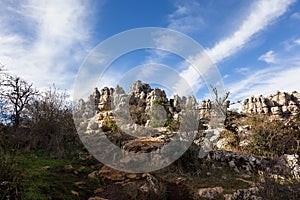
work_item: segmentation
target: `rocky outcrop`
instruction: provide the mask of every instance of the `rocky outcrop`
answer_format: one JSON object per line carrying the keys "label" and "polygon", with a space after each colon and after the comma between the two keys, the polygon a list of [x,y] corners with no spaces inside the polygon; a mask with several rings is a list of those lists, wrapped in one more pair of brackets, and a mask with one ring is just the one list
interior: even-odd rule
{"label": "rocky outcrop", "polygon": [[261,160],[252,156],[245,155],[235,152],[228,151],[222,150],[218,150],[216,151],[212,151],[207,155],[206,160],[209,161],[215,161],[228,164],[228,166],[237,172],[243,172],[241,173],[251,174],[258,171],[260,169],[265,168],[265,164],[262,164]]}
{"label": "rocky outcrop", "polygon": [[[93,102],[95,109],[92,109],[89,105],[88,109],[94,111],[96,110],[98,113],[105,112],[112,110],[117,111],[127,112],[126,115],[128,115],[130,110],[130,115],[135,123],[145,125],[145,123],[150,124],[151,116],[150,112],[156,109],[158,104],[165,114],[166,117],[168,113],[172,114],[173,119],[178,119],[181,114],[186,108],[199,111],[199,116],[206,119],[210,117],[210,111],[212,108],[212,103],[210,100],[204,101],[199,106],[196,99],[194,96],[185,97],[185,96],[180,97],[177,95],[170,99],[167,98],[165,91],[158,88],[152,89],[149,84],[143,82],[139,80],[130,85],[130,92],[126,94],[122,87],[118,85],[114,88],[105,87],[99,91],[96,87],[93,94],[87,102]],[[80,110],[84,110],[85,104],[86,104],[82,99],[78,104]],[[142,119],[141,122],[137,122],[139,118]]]}
{"label": "rocky outcrop", "polygon": [[114,89],[112,88],[104,87],[101,91],[101,96],[100,96],[98,108],[101,110],[99,111],[106,110],[111,110],[112,108],[111,104],[112,102],[112,96],[114,92]]}
{"label": "rocky outcrop", "polygon": [[167,100],[166,94],[164,90],[161,90],[157,88],[156,88],[152,90],[150,90],[152,91],[148,93],[146,97],[146,107],[145,111],[147,112],[151,110],[150,109],[155,105],[153,104],[162,104],[164,105],[168,103],[168,98]]}
{"label": "rocky outcrop", "polygon": [[203,99],[202,104],[199,105],[200,113],[200,118],[209,118],[210,116],[210,111],[212,108],[212,104],[210,100],[208,99],[209,100],[204,100]]}
{"label": "rocky outcrop", "polygon": [[205,160],[210,162],[215,161],[228,165],[230,168],[239,173],[250,174],[256,173],[259,171],[269,174],[276,174],[277,177],[289,178],[293,178],[300,179],[300,160],[299,155],[295,154],[293,155],[285,154],[276,160],[265,158],[260,159],[253,156],[241,154],[241,153],[229,151],[221,150],[217,150],[209,152],[205,159]]}
{"label": "rocky outcrop", "polygon": [[299,155],[295,154],[291,155],[287,154],[285,154],[279,158],[276,163],[272,168],[272,170],[271,170],[273,174],[278,174],[282,176],[292,176],[293,178],[300,179],[300,162]]}
{"label": "rocky outcrop", "polygon": [[182,96],[184,97],[177,96],[179,95],[174,95],[173,99],[170,99],[170,105],[174,108],[174,112],[180,112],[182,108],[183,108],[186,103],[186,97]]}
{"label": "rocky outcrop", "polygon": [[247,98],[244,102],[242,111],[245,113],[254,114],[265,114],[272,115],[276,117],[289,117],[297,114],[300,110],[300,94],[295,91],[290,94],[285,92],[279,92],[279,90],[276,94],[265,97],[261,95],[258,97],[253,97]]}
{"label": "rocky outcrop", "polygon": [[[151,137],[146,141],[134,140],[125,145],[123,142],[121,146],[128,151],[141,151],[148,152],[162,147],[166,143],[171,141],[176,133],[190,131],[197,131],[199,134],[198,140],[193,143],[202,146],[205,142],[205,154],[213,148],[212,143],[218,137],[220,130],[215,128],[210,128],[209,119],[213,104],[210,100],[204,101],[200,106],[194,96],[184,97],[180,97],[174,94],[174,98],[168,99],[165,91],[157,88],[152,89],[149,84],[144,83],[140,81],[137,81],[130,86],[130,92],[126,93],[119,85],[114,88],[105,87],[99,91],[96,87],[92,96],[90,96],[87,102],[80,100],[76,109],[74,116],[77,128],[80,133],[87,133],[87,135],[92,135],[97,132],[101,131],[108,135],[114,132],[123,132],[129,135],[140,137]],[[167,131],[161,131],[157,128],[165,128]],[[209,130],[204,134],[200,133],[205,129]],[[198,123],[197,119],[206,119]],[[121,140],[117,138],[119,146]],[[207,140],[202,139],[207,136]],[[83,114],[85,117],[81,117]]]}
{"label": "rocky outcrop", "polygon": [[262,200],[264,199],[258,196],[259,190],[258,188],[251,188],[249,189],[241,189],[236,191],[231,195],[230,195],[224,199],[228,200]]}

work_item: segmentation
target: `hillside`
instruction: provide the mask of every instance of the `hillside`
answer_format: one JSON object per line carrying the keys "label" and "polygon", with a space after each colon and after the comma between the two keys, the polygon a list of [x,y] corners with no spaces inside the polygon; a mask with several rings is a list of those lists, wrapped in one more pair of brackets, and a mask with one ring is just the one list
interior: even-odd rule
{"label": "hillside", "polygon": [[[278,93],[268,97],[252,97],[244,101],[242,113],[228,110],[229,102],[226,97],[206,100],[199,104],[194,97],[180,97],[176,95],[168,100],[165,92],[158,88],[151,88],[149,84],[138,81],[131,85],[130,92],[126,94],[121,87],[97,89],[85,100],[81,99],[73,110],[73,117],[75,124],[68,123],[65,112],[58,112],[56,117],[50,120],[40,112],[39,118],[33,118],[17,128],[1,124],[1,162],[0,169],[1,179],[0,183],[1,199],[153,199],[299,199],[300,161],[300,126],[299,93]],[[58,116],[65,116],[60,119],[57,123]]]}

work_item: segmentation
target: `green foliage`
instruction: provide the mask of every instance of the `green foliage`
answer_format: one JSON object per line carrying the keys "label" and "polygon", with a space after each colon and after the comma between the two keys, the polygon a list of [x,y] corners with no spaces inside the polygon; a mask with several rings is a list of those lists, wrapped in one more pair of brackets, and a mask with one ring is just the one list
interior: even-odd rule
{"label": "green foliage", "polygon": [[14,155],[10,154],[6,154],[0,153],[0,160],[1,158],[0,165],[0,199],[19,199],[21,195],[21,184],[20,184],[22,180],[22,170],[19,168],[18,163],[15,158]]}
{"label": "green foliage", "polygon": [[[5,156],[0,152],[1,157],[0,166],[0,199],[6,200],[7,199],[30,199],[34,200],[47,199],[87,199],[93,195],[94,195],[94,190],[104,185],[102,178],[100,176],[93,179],[88,179],[87,175],[95,170],[99,170],[99,167],[95,166],[91,169],[86,162],[82,164],[79,160],[74,160],[55,158],[51,158],[43,153],[35,152],[26,153],[19,150],[17,153],[11,154],[5,154]],[[66,170],[64,165],[73,165],[73,170]],[[78,182],[84,183],[78,187],[75,183]],[[76,191],[78,195],[72,194],[72,191]],[[83,166],[83,170],[79,168]],[[73,172],[77,170],[77,174]]]}
{"label": "green foliage", "polygon": [[170,131],[178,131],[180,126],[180,122],[177,120],[168,120],[167,123],[167,129]]}
{"label": "green foliage", "polygon": [[104,123],[102,127],[102,129],[104,132],[111,131],[116,132],[118,129],[118,127],[116,123],[111,120],[110,116],[106,116],[104,119]]}
{"label": "green foliage", "polygon": [[226,143],[225,148],[226,150],[235,151],[239,148],[238,147],[240,140],[238,136],[238,133],[237,132],[226,129],[225,130],[221,132],[220,137],[221,138],[226,138]]}
{"label": "green foliage", "polygon": [[111,129],[113,132],[117,131],[118,127],[116,123],[112,123],[111,128]]}
{"label": "green foliage", "polygon": [[276,158],[284,154],[290,154],[299,153],[300,148],[299,150],[300,132],[299,127],[293,128],[295,123],[296,124],[300,122],[296,121],[290,124],[285,124],[283,121],[274,119],[275,120],[271,120],[266,117],[257,116],[253,116],[248,119],[247,123],[252,126],[252,133],[251,142],[249,146],[244,149],[247,152],[257,156],[264,156],[274,158]]}
{"label": "green foliage", "polygon": [[0,199],[19,199],[21,195],[21,189],[22,173],[23,169],[19,166],[19,160],[17,159],[14,151],[10,149],[10,148],[7,144],[7,139],[2,131],[0,129]]}

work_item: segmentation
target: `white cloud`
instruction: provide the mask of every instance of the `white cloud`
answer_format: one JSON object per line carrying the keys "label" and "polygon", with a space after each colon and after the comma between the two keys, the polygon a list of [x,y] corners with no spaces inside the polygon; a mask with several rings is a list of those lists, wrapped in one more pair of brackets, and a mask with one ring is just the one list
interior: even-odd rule
{"label": "white cloud", "polygon": [[245,78],[243,80],[234,82],[234,83],[227,86],[231,94],[230,97],[234,100],[242,100],[246,98],[247,97],[254,95],[258,95],[264,93],[264,88],[266,85],[266,81],[272,77],[276,75],[275,74],[280,72],[280,70],[275,68],[271,68],[267,69],[259,70],[250,74]]}
{"label": "white cloud", "polygon": [[169,23],[168,28],[170,28],[181,32],[188,33],[193,32],[199,29],[204,22],[201,16],[200,15],[200,4],[196,1],[192,0],[192,1],[183,0],[185,1],[179,1],[175,4],[176,10],[168,16],[168,21]]}
{"label": "white cloud", "polygon": [[274,51],[271,50],[267,52],[259,57],[258,60],[263,61],[267,63],[271,63],[275,64],[276,63],[276,59],[275,56]]}
{"label": "white cloud", "polygon": [[251,96],[266,95],[274,93],[278,90],[288,92],[296,91],[300,91],[299,81],[300,81],[299,75],[300,71],[300,63],[299,54],[300,53],[296,52],[292,55],[286,55],[282,54],[278,55],[278,64],[275,66],[272,65],[265,69],[259,70],[248,74],[244,79],[240,81],[234,82],[227,87],[231,93],[230,98],[234,101],[242,100]]}
{"label": "white cloud", "polygon": [[241,24],[238,30],[234,31],[233,34],[228,37],[223,39],[216,44],[212,49],[208,49],[208,53],[215,62],[219,62],[228,57],[232,55],[245,46],[246,43],[256,34],[266,28],[266,27],[280,16],[285,13],[290,5],[296,1],[294,0],[288,0],[284,1],[280,0],[265,1],[261,0],[256,2],[252,7],[249,15]]}
{"label": "white cloud", "polygon": [[248,74],[251,70],[249,67],[239,67],[241,68],[236,68],[235,71],[240,74],[244,75]]}
{"label": "white cloud", "polygon": [[300,91],[299,82],[299,78],[298,74],[300,73],[300,66],[286,69],[286,68],[282,66],[277,68],[269,68],[266,70],[261,70],[256,72],[249,76],[245,79],[241,81],[236,82],[228,86],[231,93],[230,99],[234,101],[243,100],[251,96],[267,95],[272,94],[279,90],[281,91],[290,92],[295,91]]}
{"label": "white cloud", "polygon": [[291,15],[291,19],[298,20],[300,20],[300,13],[298,12],[296,12]]}
{"label": "white cloud", "polygon": [[225,74],[223,77],[223,79],[226,79],[231,76],[229,74]]}
{"label": "white cloud", "polygon": [[2,11],[0,15],[0,24],[1,30],[5,30],[0,33],[0,62],[4,64],[8,70],[35,84],[35,86],[43,88],[47,87],[53,83],[62,88],[70,89],[75,77],[78,66],[81,62],[86,53],[90,27],[87,22],[89,5],[83,1],[77,0],[67,0],[63,1],[55,0],[48,1],[42,0],[13,1],[17,6],[11,6],[11,1],[6,0],[0,3]]}
{"label": "white cloud", "polygon": [[294,41],[295,44],[300,45],[300,38],[299,38],[295,40]]}
{"label": "white cloud", "polygon": [[[200,9],[200,4],[195,0],[184,0],[182,1],[176,1],[174,4],[175,8],[174,12],[168,15],[168,23],[167,28],[175,30],[186,34],[195,32],[199,30],[204,23],[203,18],[199,15],[201,14]],[[163,32],[161,34],[157,34],[157,39],[156,41],[157,45],[165,49],[175,49],[178,47],[173,44],[178,45],[178,38],[175,37],[175,34],[169,35]],[[165,53],[161,51],[157,51],[153,50],[150,55],[145,62],[145,64],[161,62],[170,54]]]}
{"label": "white cloud", "polygon": [[[209,56],[215,63],[220,62],[224,59],[231,56],[244,47],[249,40],[256,34],[266,28],[269,24],[273,22],[280,16],[285,13],[290,5],[295,2],[294,0],[280,1],[282,0],[266,1],[261,0],[256,2],[252,7],[249,15],[241,24],[237,30],[233,32],[233,34],[225,38],[220,41],[212,48],[207,50]],[[192,66],[182,72],[183,77],[187,80],[191,80],[195,86],[199,85],[199,76],[198,80],[195,74]],[[207,65],[203,70],[205,75],[204,78],[206,78],[210,75],[210,71],[204,72],[214,67],[211,65]],[[193,60],[199,61],[201,67],[201,60],[203,57],[201,54],[198,59],[196,56]],[[211,77],[212,79],[218,77]]]}

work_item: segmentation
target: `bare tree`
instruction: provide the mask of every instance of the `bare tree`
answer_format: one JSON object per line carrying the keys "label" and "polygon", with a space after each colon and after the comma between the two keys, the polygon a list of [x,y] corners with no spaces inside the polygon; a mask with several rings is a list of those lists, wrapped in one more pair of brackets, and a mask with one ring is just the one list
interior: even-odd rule
{"label": "bare tree", "polygon": [[219,96],[217,89],[217,88],[211,86],[213,92],[215,96],[215,105],[217,110],[224,116],[226,116],[228,106],[229,107],[230,102],[227,100],[230,93],[231,92],[226,92],[223,96]]}
{"label": "bare tree", "polygon": [[13,76],[6,73],[2,75],[4,80],[1,81],[1,94],[0,92],[1,101],[5,104],[6,108],[11,110],[12,114],[11,119],[15,127],[18,127],[20,124],[21,115],[23,111],[25,108],[36,94],[38,94],[38,91],[33,88],[32,84],[27,83],[26,81],[17,76]]}
{"label": "bare tree", "polygon": [[73,119],[72,104],[66,91],[62,91],[58,90],[54,85],[53,87],[46,91],[41,93],[38,98],[35,99],[35,101],[31,102],[28,108],[28,113],[31,119],[31,129],[32,139],[30,142],[30,148],[35,149],[44,149],[48,153],[53,156],[64,157],[73,154],[75,149],[79,143],[79,139],[77,134],[75,125]]}

